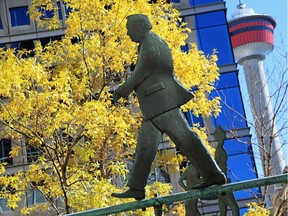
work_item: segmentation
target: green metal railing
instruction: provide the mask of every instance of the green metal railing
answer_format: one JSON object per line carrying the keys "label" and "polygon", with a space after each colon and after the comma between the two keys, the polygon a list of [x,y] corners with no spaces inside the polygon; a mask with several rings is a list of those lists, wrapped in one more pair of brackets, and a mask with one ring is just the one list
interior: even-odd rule
{"label": "green metal railing", "polygon": [[94,209],[76,213],[69,214],[66,216],[91,216],[106,215],[118,213],[128,211],[140,209],[153,206],[156,207],[160,207],[164,204],[168,205],[173,203],[191,199],[197,199],[203,197],[207,197],[213,195],[219,194],[225,192],[230,192],[253,188],[268,185],[284,183],[288,183],[288,174],[284,174],[245,181],[218,186],[210,187],[202,189],[186,191],[187,192],[182,192],[160,197],[153,198],[149,199],[122,204],[111,206],[104,208]]}

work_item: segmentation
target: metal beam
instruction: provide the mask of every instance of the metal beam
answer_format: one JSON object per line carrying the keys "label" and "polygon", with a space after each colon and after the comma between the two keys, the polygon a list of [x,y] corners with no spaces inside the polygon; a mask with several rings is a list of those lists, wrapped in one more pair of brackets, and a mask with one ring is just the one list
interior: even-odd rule
{"label": "metal beam", "polygon": [[69,214],[66,216],[93,216],[114,214],[116,213],[140,209],[147,207],[154,206],[158,206],[164,204],[169,204],[186,200],[191,199],[196,199],[209,196],[214,195],[225,192],[231,192],[236,191],[268,185],[284,183],[288,183],[288,174],[279,175],[250,180],[240,182],[232,183],[220,186],[215,186],[202,189],[186,191],[186,192],[177,193],[155,198],[121,204],[98,209],[94,209],[76,213]]}

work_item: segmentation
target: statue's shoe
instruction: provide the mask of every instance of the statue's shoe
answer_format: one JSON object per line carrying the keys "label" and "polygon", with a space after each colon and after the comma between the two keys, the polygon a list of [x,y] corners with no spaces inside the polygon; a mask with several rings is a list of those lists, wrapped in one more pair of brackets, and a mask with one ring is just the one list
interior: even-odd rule
{"label": "statue's shoe", "polygon": [[213,175],[212,175],[208,178],[206,179],[201,183],[194,186],[193,189],[198,189],[205,188],[211,186],[218,185],[222,185],[226,183],[226,178],[224,174],[225,173],[220,172],[220,173]]}
{"label": "statue's shoe", "polygon": [[141,200],[145,199],[145,191],[141,191],[133,189],[130,188],[130,189],[122,193],[112,193],[111,196],[119,198],[134,198],[136,200]]}

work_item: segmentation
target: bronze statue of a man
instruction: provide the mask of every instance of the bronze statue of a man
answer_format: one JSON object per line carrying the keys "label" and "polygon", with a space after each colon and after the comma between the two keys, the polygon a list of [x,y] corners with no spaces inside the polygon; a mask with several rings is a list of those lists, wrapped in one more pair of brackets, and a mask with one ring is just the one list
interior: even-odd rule
{"label": "bronze statue of a man", "polygon": [[134,72],[113,94],[113,99],[116,103],[120,97],[127,98],[129,94],[135,91],[139,101],[141,111],[143,115],[143,120],[138,137],[133,167],[127,184],[129,188],[126,192],[120,193],[113,193],[112,196],[120,198],[133,198],[140,200],[145,198],[145,188],[152,163],[156,155],[158,149],[158,145],[164,133],[170,137],[177,147],[190,161],[196,168],[202,179],[202,183],[198,184],[194,188],[202,188],[214,185],[219,185],[224,184],[226,180],[225,176],[215,162],[195,132],[192,131],[179,107],[192,99],[192,94],[187,90],[175,79],[171,52],[166,42],[151,31],[152,26],[147,16],[140,14],[136,14],[128,17],[126,26],[128,31],[127,33],[133,42],[139,43],[139,53]]}

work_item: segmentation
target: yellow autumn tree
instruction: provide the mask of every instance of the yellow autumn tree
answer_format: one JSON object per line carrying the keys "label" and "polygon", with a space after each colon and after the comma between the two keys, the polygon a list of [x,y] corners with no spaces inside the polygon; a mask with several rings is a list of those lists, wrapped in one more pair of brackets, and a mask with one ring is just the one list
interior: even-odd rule
{"label": "yellow autumn tree", "polygon": [[[8,200],[8,206],[15,209],[27,190],[36,189],[41,193],[46,202],[38,205],[21,208],[19,213],[26,215],[36,211],[51,211],[57,215],[103,207],[124,202],[110,196],[112,191],[118,191],[117,182],[125,181],[127,170],[126,164],[132,161],[137,135],[141,114],[130,112],[138,103],[132,96],[128,102],[123,100],[121,105],[116,107],[111,100],[111,93],[129,75],[130,67],[137,58],[137,44],[133,43],[126,34],[126,17],[131,14],[140,13],[146,14],[151,20],[154,32],[162,37],[169,45],[172,51],[176,75],[180,82],[188,88],[195,87],[193,100],[182,108],[185,110],[192,109],[195,115],[208,116],[219,112],[218,98],[210,99],[206,96],[214,89],[213,83],[218,76],[215,55],[207,57],[193,45],[187,54],[179,48],[184,45],[189,31],[179,17],[180,13],[164,0],[155,3],[145,0],[62,0],[70,11],[66,22],[65,34],[61,41],[52,42],[44,47],[38,42],[33,51],[6,49],[0,49],[0,122],[1,126],[0,137],[12,139],[14,143],[10,157],[19,157],[24,147],[36,149],[39,153],[38,158],[24,168],[8,174],[4,164],[0,164],[0,197]],[[51,30],[60,28],[56,0],[33,0],[30,9],[29,14],[39,25]],[[160,195],[169,193],[170,188],[166,186],[158,187]],[[53,18],[45,18],[44,11],[53,11]],[[168,158],[175,167],[180,158]],[[63,203],[62,208],[57,205],[58,201]]]}
{"label": "yellow autumn tree", "polygon": [[247,204],[248,210],[248,212],[243,215],[246,216],[268,216],[270,215],[270,211],[263,206],[263,205],[255,203],[256,202],[252,202],[252,203]]}

